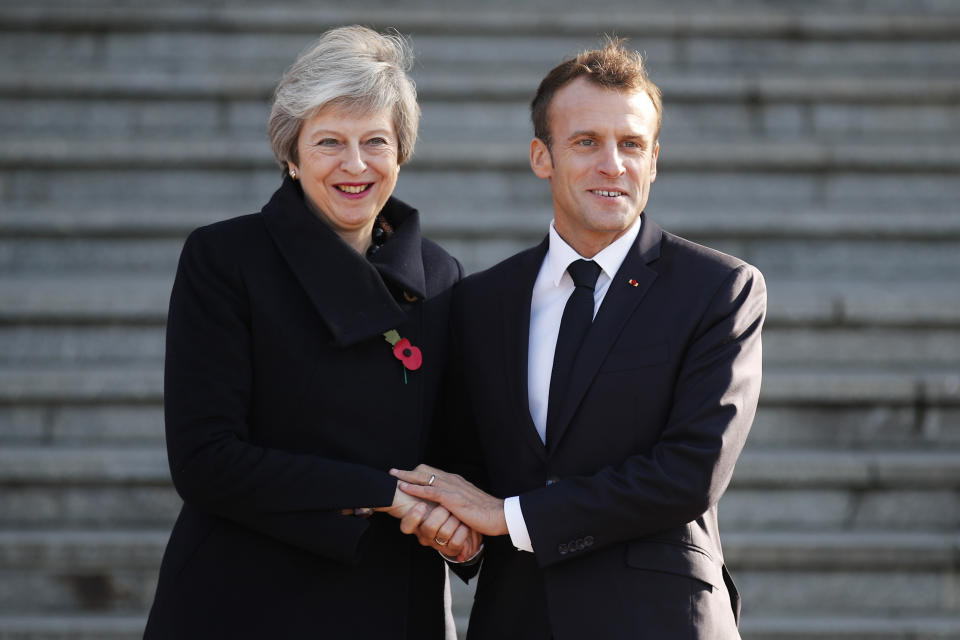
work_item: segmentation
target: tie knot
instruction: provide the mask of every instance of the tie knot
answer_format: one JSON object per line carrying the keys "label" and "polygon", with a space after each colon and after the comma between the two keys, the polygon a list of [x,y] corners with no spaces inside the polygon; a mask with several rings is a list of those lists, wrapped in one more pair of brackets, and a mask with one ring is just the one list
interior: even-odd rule
{"label": "tie knot", "polygon": [[568,273],[570,273],[576,287],[586,287],[593,290],[595,286],[601,270],[600,266],[595,261],[579,259],[573,262],[567,268]]}

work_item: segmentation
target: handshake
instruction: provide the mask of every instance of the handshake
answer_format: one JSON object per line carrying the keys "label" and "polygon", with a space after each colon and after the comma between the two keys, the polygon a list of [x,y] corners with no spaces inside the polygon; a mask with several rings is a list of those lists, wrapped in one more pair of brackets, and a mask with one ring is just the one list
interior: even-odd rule
{"label": "handshake", "polygon": [[400,527],[404,533],[416,535],[421,545],[434,548],[449,559],[464,562],[473,558],[481,548],[483,535],[495,536],[508,534],[503,508],[503,500],[487,494],[460,476],[422,464],[410,471],[391,469],[390,473],[399,480],[392,504],[388,507],[380,507],[373,510],[385,512],[401,520]]}

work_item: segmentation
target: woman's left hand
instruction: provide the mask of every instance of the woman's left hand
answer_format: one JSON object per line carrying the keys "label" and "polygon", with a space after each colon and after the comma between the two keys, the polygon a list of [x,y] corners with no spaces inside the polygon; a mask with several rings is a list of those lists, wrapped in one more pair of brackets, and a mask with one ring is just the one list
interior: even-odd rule
{"label": "woman's left hand", "polygon": [[442,506],[428,507],[426,503],[411,508],[401,520],[400,528],[404,533],[416,535],[421,545],[433,548],[445,556],[458,562],[465,562],[473,558],[479,550],[482,543],[482,535],[472,530]]}

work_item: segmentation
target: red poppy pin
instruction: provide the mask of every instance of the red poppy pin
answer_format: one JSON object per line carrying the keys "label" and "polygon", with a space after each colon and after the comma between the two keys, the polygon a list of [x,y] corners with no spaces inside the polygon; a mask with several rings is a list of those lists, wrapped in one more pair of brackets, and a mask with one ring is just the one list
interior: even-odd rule
{"label": "red poppy pin", "polygon": [[400,337],[399,333],[395,330],[390,330],[383,334],[386,341],[393,346],[393,354],[402,364],[404,368],[404,380],[406,383],[406,370],[415,371],[421,367],[423,360],[422,353],[420,349],[412,344],[409,339]]}
{"label": "red poppy pin", "polygon": [[628,282],[631,286],[636,287],[639,285],[638,281],[634,279],[630,279]]}

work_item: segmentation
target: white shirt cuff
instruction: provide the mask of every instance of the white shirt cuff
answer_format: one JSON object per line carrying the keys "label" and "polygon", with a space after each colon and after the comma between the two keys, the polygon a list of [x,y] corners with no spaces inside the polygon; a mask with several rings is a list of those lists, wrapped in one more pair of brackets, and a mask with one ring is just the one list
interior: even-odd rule
{"label": "white shirt cuff", "polygon": [[504,514],[509,534],[513,545],[519,550],[533,553],[533,546],[525,522],[520,505],[519,495],[504,499]]}

